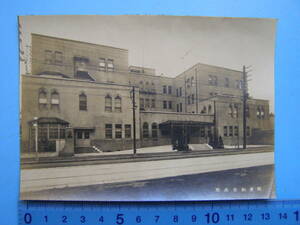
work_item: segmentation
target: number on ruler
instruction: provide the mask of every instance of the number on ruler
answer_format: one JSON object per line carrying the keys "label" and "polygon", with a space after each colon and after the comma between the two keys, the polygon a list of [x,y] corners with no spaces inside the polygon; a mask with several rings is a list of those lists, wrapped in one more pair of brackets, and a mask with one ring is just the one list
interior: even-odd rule
{"label": "number on ruler", "polygon": [[31,224],[32,220],[32,217],[30,213],[25,213],[24,218],[25,225],[26,224]]}
{"label": "number on ruler", "polygon": [[220,217],[219,213],[216,212],[211,214],[209,213],[205,214],[206,220],[209,225],[210,222],[214,223],[218,223],[220,219]]}

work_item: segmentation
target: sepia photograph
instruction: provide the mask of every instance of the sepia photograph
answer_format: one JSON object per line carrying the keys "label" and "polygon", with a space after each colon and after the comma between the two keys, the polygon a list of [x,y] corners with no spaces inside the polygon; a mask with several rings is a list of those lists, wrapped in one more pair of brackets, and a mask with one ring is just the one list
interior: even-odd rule
{"label": "sepia photograph", "polygon": [[33,16],[19,16],[20,90],[20,200],[121,201],[174,201],[197,200],[263,199],[276,198],[274,154],[274,56],[276,32],[276,20],[263,18],[237,18],[186,16],[122,15],[39,15]]}

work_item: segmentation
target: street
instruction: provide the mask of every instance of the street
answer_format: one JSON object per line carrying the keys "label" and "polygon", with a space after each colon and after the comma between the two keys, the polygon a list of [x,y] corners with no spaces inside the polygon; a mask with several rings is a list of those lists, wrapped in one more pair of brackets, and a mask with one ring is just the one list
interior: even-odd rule
{"label": "street", "polygon": [[141,199],[146,200],[200,200],[218,199],[263,198],[274,197],[274,169],[272,164],[267,166],[262,166],[214,172],[200,174],[188,175],[158,179],[145,180],[133,182],[127,182],[111,184],[92,185],[81,187],[75,187],[47,190],[22,194],[23,199],[49,200],[79,200],[84,199],[88,201],[102,200],[115,201],[119,200],[124,201],[137,200]]}

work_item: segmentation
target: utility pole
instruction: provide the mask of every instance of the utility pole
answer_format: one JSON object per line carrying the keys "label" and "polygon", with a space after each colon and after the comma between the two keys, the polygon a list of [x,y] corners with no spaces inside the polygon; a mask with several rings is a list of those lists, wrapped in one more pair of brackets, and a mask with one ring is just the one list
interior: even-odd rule
{"label": "utility pole", "polygon": [[135,98],[135,86],[133,86],[132,89],[132,101],[133,117],[133,154],[136,155],[136,122],[135,111],[136,107]]}
{"label": "utility pole", "polygon": [[247,130],[247,104],[248,94],[247,79],[246,66],[243,66],[243,82],[242,86],[243,90],[243,149],[246,149],[247,135],[246,128]]}

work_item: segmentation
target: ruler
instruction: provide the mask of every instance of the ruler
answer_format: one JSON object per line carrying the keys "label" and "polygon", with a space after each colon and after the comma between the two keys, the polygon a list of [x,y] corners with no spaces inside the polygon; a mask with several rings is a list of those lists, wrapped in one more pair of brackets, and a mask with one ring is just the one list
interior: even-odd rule
{"label": "ruler", "polygon": [[234,201],[200,202],[152,202],[118,203],[114,202],[110,203],[72,202],[26,201],[21,201],[19,205],[19,225],[107,225],[120,225],[124,224],[133,225],[191,225],[195,224],[204,225],[208,224],[229,225],[261,225],[265,224],[274,225],[295,225],[300,224],[300,201],[278,201],[273,200],[269,201]]}

